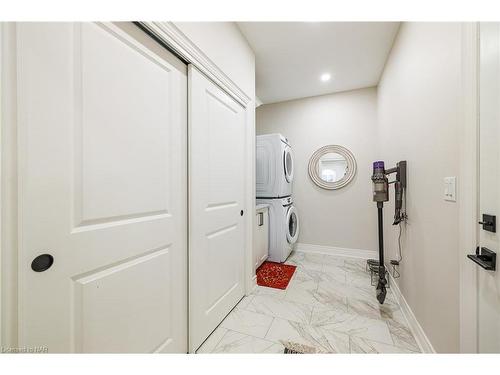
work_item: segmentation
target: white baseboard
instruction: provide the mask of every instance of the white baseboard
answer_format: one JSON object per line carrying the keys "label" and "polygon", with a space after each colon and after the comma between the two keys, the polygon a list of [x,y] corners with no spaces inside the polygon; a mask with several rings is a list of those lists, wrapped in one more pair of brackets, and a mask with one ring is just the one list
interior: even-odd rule
{"label": "white baseboard", "polygon": [[347,248],[335,247],[319,245],[308,244],[302,243],[297,243],[295,250],[307,253],[314,253],[330,255],[334,255],[348,257],[366,259],[375,258],[373,259],[378,259],[378,252],[371,250],[367,250]]}
{"label": "white baseboard", "polygon": [[[399,305],[411,331],[415,338],[423,354],[424,353],[436,353],[436,352],[421,326],[417,320],[412,310],[400,290],[394,278],[389,273],[390,281],[390,287]],[[315,253],[365,259],[378,259],[378,251],[325,246],[301,243],[297,243],[295,250],[307,253]]]}
{"label": "white baseboard", "polygon": [[400,290],[395,280],[389,272],[390,284],[390,288],[393,294],[401,308],[403,314],[407,321],[409,327],[423,354],[424,353],[436,353],[436,352],[421,326],[415,316],[413,312]]}

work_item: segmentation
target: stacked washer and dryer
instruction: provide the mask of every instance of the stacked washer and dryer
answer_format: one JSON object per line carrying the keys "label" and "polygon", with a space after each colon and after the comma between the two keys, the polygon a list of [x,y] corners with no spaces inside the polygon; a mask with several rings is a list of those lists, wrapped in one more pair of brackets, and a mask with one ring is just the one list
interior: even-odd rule
{"label": "stacked washer and dryer", "polygon": [[294,161],[291,147],[287,139],[280,134],[257,135],[256,144],[256,190],[257,204],[266,204],[269,208],[269,256],[268,260],[276,262],[284,262],[290,254],[297,240],[299,231],[299,219],[297,211],[293,204],[292,188],[294,169]]}

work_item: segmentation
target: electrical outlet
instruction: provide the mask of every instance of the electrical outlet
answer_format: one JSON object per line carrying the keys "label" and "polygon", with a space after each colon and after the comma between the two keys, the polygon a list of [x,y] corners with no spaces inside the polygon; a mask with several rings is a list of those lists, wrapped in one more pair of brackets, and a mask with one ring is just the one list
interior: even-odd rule
{"label": "electrical outlet", "polygon": [[456,177],[445,177],[444,180],[444,200],[449,201],[456,202]]}

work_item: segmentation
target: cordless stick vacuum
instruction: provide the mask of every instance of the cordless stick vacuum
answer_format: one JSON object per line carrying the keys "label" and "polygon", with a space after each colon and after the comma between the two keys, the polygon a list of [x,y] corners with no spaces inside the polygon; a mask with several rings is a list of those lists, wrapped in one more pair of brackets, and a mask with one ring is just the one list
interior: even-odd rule
{"label": "cordless stick vacuum", "polygon": [[378,276],[378,280],[376,288],[376,297],[380,304],[384,303],[387,291],[386,288],[388,282],[386,276],[386,270],[384,260],[383,225],[383,203],[389,201],[389,182],[387,177],[389,174],[396,173],[396,178],[393,182],[395,187],[395,212],[393,225],[398,225],[401,221],[406,220],[406,214],[402,212],[403,195],[405,194],[406,184],[406,161],[401,161],[397,163],[396,167],[386,170],[383,161],[377,161],[373,163],[373,174],[371,178],[373,183],[373,201],[377,202],[378,218],[378,239],[379,245]]}

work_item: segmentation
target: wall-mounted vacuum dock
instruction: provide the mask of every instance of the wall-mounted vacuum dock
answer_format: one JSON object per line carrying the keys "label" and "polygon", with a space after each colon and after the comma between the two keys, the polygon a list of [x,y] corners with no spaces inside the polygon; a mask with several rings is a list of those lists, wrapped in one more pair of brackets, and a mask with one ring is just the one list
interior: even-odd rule
{"label": "wall-mounted vacuum dock", "polygon": [[[380,304],[384,303],[387,291],[386,290],[387,283],[386,270],[384,262],[383,223],[383,203],[389,201],[389,184],[394,184],[395,194],[395,212],[393,225],[397,225],[406,220],[406,212],[402,211],[403,203],[405,197],[407,180],[406,177],[406,161],[401,161],[397,163],[396,167],[385,170],[384,161],[377,161],[373,163],[373,174],[371,178],[373,183],[373,201],[377,203],[378,215],[378,229],[379,251],[379,257],[378,262],[372,262],[377,268],[378,280],[376,288],[376,297]],[[396,174],[394,181],[389,182],[387,175]],[[399,265],[399,261],[391,261],[392,266]]]}

